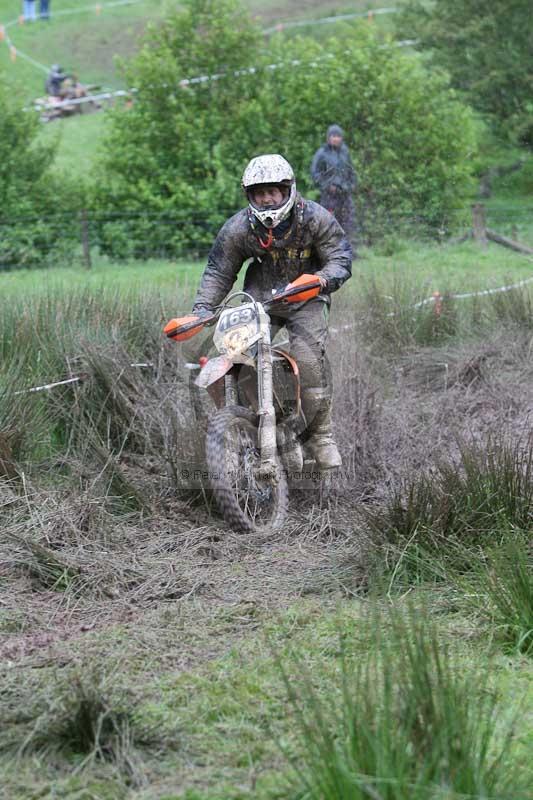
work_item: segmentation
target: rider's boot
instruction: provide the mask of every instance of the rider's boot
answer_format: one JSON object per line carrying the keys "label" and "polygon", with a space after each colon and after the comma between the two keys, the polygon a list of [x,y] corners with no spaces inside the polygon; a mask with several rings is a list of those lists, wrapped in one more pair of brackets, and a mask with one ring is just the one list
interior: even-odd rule
{"label": "rider's boot", "polygon": [[342,466],[342,459],[332,432],[331,398],[328,394],[327,390],[320,395],[316,390],[304,393],[303,399],[308,423],[308,437],[307,444],[320,470],[331,470]]}

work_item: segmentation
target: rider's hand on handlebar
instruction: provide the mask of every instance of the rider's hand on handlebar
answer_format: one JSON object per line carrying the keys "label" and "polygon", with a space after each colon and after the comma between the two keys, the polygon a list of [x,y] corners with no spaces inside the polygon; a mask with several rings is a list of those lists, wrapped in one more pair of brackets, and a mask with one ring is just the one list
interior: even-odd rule
{"label": "rider's hand on handlebar", "polygon": [[205,307],[200,307],[194,309],[191,313],[196,316],[200,319],[209,319],[213,317],[214,313],[212,309]]}
{"label": "rider's hand on handlebar", "polygon": [[211,309],[203,306],[199,306],[201,307],[194,308],[191,313],[201,318],[204,317],[212,316],[212,312],[213,313]]}
{"label": "rider's hand on handlebar", "polygon": [[[315,275],[311,277],[317,278],[320,282],[321,288],[321,292],[327,288],[327,280],[321,276],[317,275]],[[289,282],[284,288],[283,292],[284,291],[291,290],[289,289],[293,288],[293,283]]]}

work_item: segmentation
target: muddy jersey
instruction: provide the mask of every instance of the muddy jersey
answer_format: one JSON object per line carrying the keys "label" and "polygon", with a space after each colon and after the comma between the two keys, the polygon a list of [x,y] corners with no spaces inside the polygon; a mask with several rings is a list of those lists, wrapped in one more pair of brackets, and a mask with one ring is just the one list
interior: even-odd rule
{"label": "muddy jersey", "polygon": [[259,301],[270,300],[273,294],[304,273],[316,274],[328,282],[321,296],[328,303],[330,293],[335,291],[351,276],[352,256],[351,246],[342,228],[332,215],[318,204],[298,196],[293,210],[291,225],[283,236],[269,240],[268,233],[255,219],[248,208],[240,211],[228,220],[221,229],[211,249],[192,312],[208,310],[219,304],[230,291],[243,264],[252,259],[245,276],[244,289]]}

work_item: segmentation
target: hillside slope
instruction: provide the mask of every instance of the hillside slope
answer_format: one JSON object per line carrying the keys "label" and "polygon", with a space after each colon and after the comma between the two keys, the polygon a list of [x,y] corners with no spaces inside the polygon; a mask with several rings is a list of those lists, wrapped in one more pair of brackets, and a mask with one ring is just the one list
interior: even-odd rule
{"label": "hillside slope", "polygon": [[[77,73],[82,81],[112,88],[123,88],[123,83],[119,66],[120,59],[127,59],[135,53],[147,25],[165,15],[176,3],[172,0],[105,0],[92,4],[84,0],[55,0],[52,4],[53,15],[50,21],[22,25],[15,23],[6,32],[20,53],[13,64],[6,43],[0,43],[0,75],[8,81],[25,103],[42,94],[46,67],[55,62]],[[347,2],[340,0],[296,0],[292,3],[285,0],[247,0],[246,4],[254,15],[268,27],[280,22],[320,18],[329,15],[359,12],[386,5],[382,0],[354,0]],[[20,4],[11,0],[0,0],[0,25],[16,22]],[[319,25],[316,29],[317,35],[322,35],[332,27]],[[24,59],[26,53],[36,64]]]}

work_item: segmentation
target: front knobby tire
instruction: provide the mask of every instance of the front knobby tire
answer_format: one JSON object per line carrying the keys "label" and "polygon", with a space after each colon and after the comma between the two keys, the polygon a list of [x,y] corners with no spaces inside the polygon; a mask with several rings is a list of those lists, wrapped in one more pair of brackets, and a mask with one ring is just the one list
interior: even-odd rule
{"label": "front knobby tire", "polygon": [[280,529],[285,521],[288,509],[288,488],[285,473],[279,468],[275,478],[259,478],[257,472],[260,461],[258,439],[257,416],[250,410],[240,406],[230,406],[222,409],[215,413],[210,421],[206,437],[206,454],[210,484],[219,509],[230,526],[236,530],[249,533]]}

